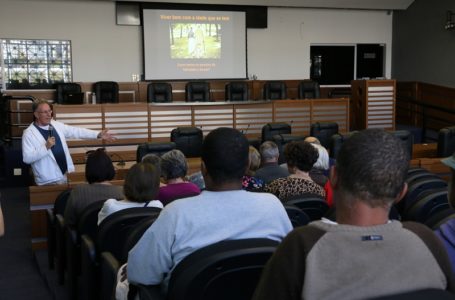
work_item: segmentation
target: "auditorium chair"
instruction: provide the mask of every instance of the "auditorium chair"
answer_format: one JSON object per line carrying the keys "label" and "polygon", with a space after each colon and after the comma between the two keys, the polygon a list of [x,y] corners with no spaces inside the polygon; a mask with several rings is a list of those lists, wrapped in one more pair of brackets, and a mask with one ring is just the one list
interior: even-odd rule
{"label": "auditorium chair", "polygon": [[420,193],[416,198],[412,205],[408,207],[402,215],[404,219],[421,223],[425,222],[429,219],[435,214],[446,209],[450,208],[448,201],[448,191],[447,187],[433,189]]}
{"label": "auditorium chair", "polygon": [[327,149],[329,149],[330,145],[330,141],[332,136],[339,133],[338,132],[339,128],[337,123],[333,122],[316,122],[318,123],[311,124],[310,131],[310,136],[316,137],[320,141],[321,145]]}
{"label": "auditorium chair", "polygon": [[455,151],[455,126],[450,127],[442,128],[439,132],[438,136],[437,149],[437,157],[447,157],[452,155]]}
{"label": "auditorium chair", "polygon": [[286,84],[282,81],[269,81],[264,84],[263,89],[263,98],[266,100],[274,100],[287,99],[287,88]]}
{"label": "auditorium chair", "polygon": [[276,122],[274,123],[268,123],[262,127],[261,135],[262,143],[266,141],[272,141],[274,135],[285,134],[291,134],[291,125],[288,124],[283,122]]}
{"label": "auditorium chair", "polygon": [[330,158],[336,159],[339,152],[345,140],[349,139],[352,135],[358,132],[359,131],[354,131],[343,134],[339,133],[331,136],[328,149]]}
{"label": "auditorium chair", "polygon": [[147,102],[152,103],[163,103],[172,102],[172,88],[171,84],[162,82],[157,82],[153,83],[149,83],[147,87]]}
{"label": "auditorium chair", "polygon": [[138,286],[140,300],[159,299],[180,300],[186,299],[199,300],[215,299],[220,300],[247,300],[251,299],[264,267],[278,245],[277,241],[266,239],[244,239],[240,240],[226,240],[198,249],[183,259],[172,272],[170,279],[167,297],[156,298],[159,294],[159,286]]}
{"label": "auditorium chair", "polygon": [[191,81],[193,82],[188,82],[185,87],[185,91],[186,101],[189,102],[209,102],[210,100],[210,85],[208,82],[198,81]]}
{"label": "auditorium chair", "polygon": [[235,81],[227,84],[226,83],[225,90],[225,100],[228,101],[246,101],[249,99],[248,92],[248,86],[247,82],[239,81]]}
{"label": "auditorium chair", "polygon": [[415,202],[419,195],[420,194],[425,191],[438,188],[447,188],[447,182],[440,178],[439,177],[435,178],[429,178],[423,177],[425,178],[418,179],[408,185],[408,190],[406,194],[401,201],[397,204],[397,208],[399,208],[401,214],[408,210]]}
{"label": "auditorium chair", "polygon": [[55,103],[60,104],[83,104],[84,100],[84,93],[81,92],[81,87],[79,84],[75,83],[58,83],[55,85],[56,93]]}
{"label": "auditorium chair", "polygon": [[320,98],[320,87],[318,83],[314,81],[308,80],[304,80],[299,83],[298,88],[298,98],[301,99],[315,99]]}
{"label": "auditorium chair", "polygon": [[180,150],[187,158],[194,157],[200,157],[201,153],[203,138],[203,133],[201,129],[196,127],[177,127],[171,131],[170,140],[176,144],[176,149]]}
{"label": "auditorium chair", "polygon": [[326,214],[329,209],[328,204],[324,198],[318,195],[309,193],[307,194],[297,195],[281,200],[286,205],[292,204],[296,206],[300,209],[307,214],[311,221],[319,220]]}
{"label": "auditorium chair", "polygon": [[92,203],[85,207],[82,212],[78,222],[77,228],[66,226],[66,246],[67,268],[67,272],[68,278],[67,282],[68,286],[67,288],[69,299],[78,299],[78,293],[79,289],[78,286],[81,262],[81,242],[84,236],[88,236],[92,240],[96,240],[97,232],[98,228],[97,224],[98,218],[98,214],[104,204],[105,200],[101,200]]}
{"label": "auditorium chair", "polygon": [[119,86],[117,82],[109,81],[100,81],[95,83],[94,82],[94,86],[93,90],[96,95],[96,103],[100,104],[101,103],[118,103],[119,101]]}
{"label": "auditorium chair", "polygon": [[113,294],[116,283],[118,270],[122,264],[123,264],[127,261],[128,253],[136,244],[142,236],[145,231],[152,225],[156,218],[152,217],[153,218],[147,218],[140,221],[130,230],[128,235],[122,244],[123,244],[123,250],[119,257],[115,257],[111,252],[106,251],[101,253],[100,261],[101,295],[101,299],[109,300],[114,299]]}
{"label": "auditorium chair", "polygon": [[409,131],[405,130],[398,130],[394,131],[391,131],[392,134],[400,139],[404,144],[410,156],[411,159],[412,157],[412,152],[413,148],[414,138],[413,134]]}
{"label": "auditorium chair", "polygon": [[291,204],[284,204],[285,209],[293,227],[295,228],[301,226],[307,225],[311,220],[310,219],[306,213],[295,205]]}
{"label": "auditorium chair", "polygon": [[[98,287],[106,283],[101,284],[103,280],[98,276],[100,269],[99,270],[101,252],[109,252],[122,264],[126,262],[127,258],[123,250],[124,244],[134,227],[142,221],[146,219],[153,219],[155,221],[162,209],[154,207],[135,207],[121,210],[114,213],[106,217],[98,226],[98,232],[95,240],[90,240],[90,237],[84,235],[81,247],[81,281],[80,288],[82,299],[96,299],[100,296]],[[104,298],[105,295],[100,295]]]}
{"label": "auditorium chair", "polygon": [[[67,189],[60,193],[55,200],[53,208],[49,208],[46,210],[47,232],[47,239],[48,261],[49,269],[54,269],[54,260],[56,257],[57,244],[56,243],[57,240],[64,242],[64,237],[56,237],[57,231],[56,225],[62,228],[58,230],[59,234],[63,234],[63,218],[66,204],[71,192],[71,189]],[[58,218],[62,220],[61,224],[57,225],[57,215],[59,215]],[[64,254],[64,251],[60,250],[60,255]],[[63,275],[63,270],[58,272]],[[58,267],[63,268],[64,264]],[[65,259],[59,259],[63,262]]]}
{"label": "auditorium chair", "polygon": [[137,162],[141,162],[143,156],[147,154],[152,153],[160,156],[165,153],[176,148],[176,144],[173,142],[149,142],[138,145],[138,147],[136,153],[136,158]]}

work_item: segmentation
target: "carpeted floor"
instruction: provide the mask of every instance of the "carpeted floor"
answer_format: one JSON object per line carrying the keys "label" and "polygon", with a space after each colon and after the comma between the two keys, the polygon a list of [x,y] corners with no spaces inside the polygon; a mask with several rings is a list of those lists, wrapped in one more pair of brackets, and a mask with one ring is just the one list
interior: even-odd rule
{"label": "carpeted floor", "polygon": [[29,209],[28,192],[27,188],[22,187],[18,188],[4,188],[0,189],[1,197],[1,203],[5,221],[5,235],[0,238],[0,300],[45,299],[54,299],[43,277],[40,272],[34,253],[32,252],[30,240],[30,226]]}

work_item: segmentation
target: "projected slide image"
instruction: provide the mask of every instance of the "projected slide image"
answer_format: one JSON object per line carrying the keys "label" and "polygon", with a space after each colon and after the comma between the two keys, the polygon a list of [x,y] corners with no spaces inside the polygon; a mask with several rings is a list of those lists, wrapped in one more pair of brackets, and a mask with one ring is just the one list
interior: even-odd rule
{"label": "projected slide image", "polygon": [[216,24],[210,23],[206,24],[196,23],[171,23],[169,28],[170,32],[170,54],[172,59],[219,59],[221,56],[221,24]]}

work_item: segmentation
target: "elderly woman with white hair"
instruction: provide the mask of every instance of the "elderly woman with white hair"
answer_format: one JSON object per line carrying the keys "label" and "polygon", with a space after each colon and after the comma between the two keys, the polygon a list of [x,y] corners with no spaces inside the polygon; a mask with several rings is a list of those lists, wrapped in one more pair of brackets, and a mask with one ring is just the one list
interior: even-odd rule
{"label": "elderly woman with white hair", "polygon": [[161,156],[161,176],[166,186],[160,187],[159,193],[157,198],[165,205],[177,199],[193,196],[200,194],[200,189],[194,183],[188,182],[184,179],[187,174],[188,168],[188,164],[185,155],[179,150],[171,150]]}
{"label": "elderly woman with white hair", "polygon": [[317,160],[315,164],[313,166],[309,173],[310,177],[318,184],[323,187],[324,187],[328,180],[327,176],[325,176],[326,173],[329,169],[329,157],[328,152],[324,147],[319,144],[313,143],[310,144],[317,150],[319,155]]}

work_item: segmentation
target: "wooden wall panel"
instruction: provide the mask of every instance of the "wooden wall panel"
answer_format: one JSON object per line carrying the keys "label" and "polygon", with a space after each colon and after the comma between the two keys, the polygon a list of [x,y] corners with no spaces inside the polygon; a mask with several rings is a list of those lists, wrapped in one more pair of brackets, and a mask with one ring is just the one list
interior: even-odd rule
{"label": "wooden wall panel", "polygon": [[104,128],[108,128],[115,136],[117,139],[109,144],[137,144],[146,142],[149,140],[150,132],[150,127],[148,109],[148,105],[145,103],[121,103],[117,104],[103,104],[103,112]]}

